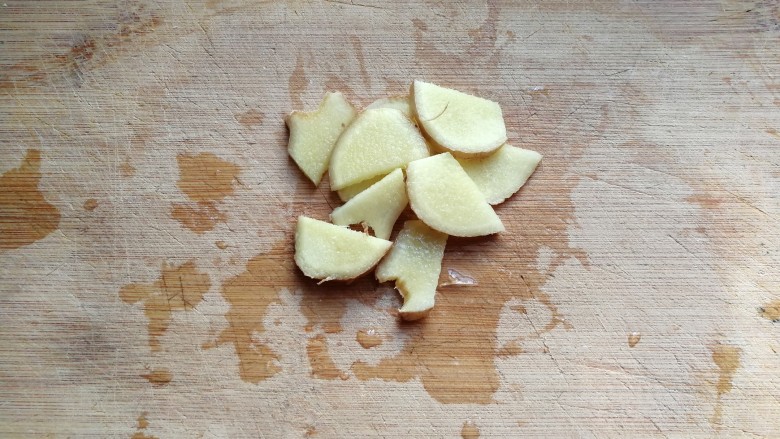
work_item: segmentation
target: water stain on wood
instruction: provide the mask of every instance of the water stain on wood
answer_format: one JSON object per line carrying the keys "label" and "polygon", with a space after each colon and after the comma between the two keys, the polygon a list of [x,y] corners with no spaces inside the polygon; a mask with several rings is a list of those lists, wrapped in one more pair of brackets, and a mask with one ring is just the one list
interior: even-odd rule
{"label": "water stain on wood", "polygon": [[261,125],[264,119],[264,114],[256,109],[250,109],[243,113],[236,114],[235,117],[238,122],[246,128],[250,128]]}
{"label": "water stain on wood", "polygon": [[217,247],[218,248],[222,250],[226,249],[228,246],[228,244],[224,241],[218,240],[220,241],[216,241],[215,244]]}
{"label": "water stain on wood", "polygon": [[780,300],[775,300],[759,308],[759,312],[762,317],[767,319],[773,322],[780,322]]}
{"label": "water stain on wood", "polygon": [[[446,65],[451,69],[471,69],[475,61],[485,65],[495,65],[500,62],[503,51],[512,40],[508,38],[502,45],[498,45],[498,20],[500,16],[500,11],[496,1],[492,1],[486,2],[487,10],[487,16],[481,24],[476,28],[468,30],[468,36],[471,41],[460,54],[452,53],[443,42],[437,28],[447,28],[454,21],[450,18],[430,24],[418,18],[413,19],[415,47],[415,57],[418,62],[431,66],[432,71],[440,71],[439,65]],[[444,2],[436,6],[442,8],[457,8]],[[447,16],[457,13],[453,10],[452,14],[441,14]],[[434,13],[437,17],[441,15]]]}
{"label": "water stain on wood", "polygon": [[367,329],[362,329],[357,332],[356,336],[356,340],[363,348],[368,349],[381,345],[383,342],[383,338],[377,332],[376,328],[371,328]]}
{"label": "water stain on wood", "polygon": [[718,369],[718,380],[716,384],[717,398],[715,409],[711,422],[716,425],[720,425],[722,414],[722,395],[730,391],[733,386],[733,377],[740,365],[741,349],[735,346],[720,343],[711,347],[711,357]]}
{"label": "water stain on wood", "polygon": [[498,36],[497,29],[497,24],[499,17],[499,11],[495,1],[487,1],[488,13],[487,17],[483,23],[477,28],[469,30],[468,35],[472,38],[472,43],[469,48],[469,53],[478,54],[483,54],[492,51],[496,45]]}
{"label": "water stain on wood", "polygon": [[41,176],[40,170],[41,158],[40,151],[32,149],[27,152],[19,168],[12,169],[0,176],[0,249],[15,249],[31,244],[47,236],[59,227],[60,213],[56,207],[47,201],[39,188]]}
{"label": "water stain on wood", "polygon": [[106,373],[106,369],[101,365],[110,358],[115,358],[118,350],[118,344],[112,338],[108,329],[109,324],[105,322],[98,322],[87,317],[81,316],[68,319],[57,325],[55,330],[64,334],[73,334],[74,338],[69,338],[67,343],[72,360],[81,364],[83,369],[91,371],[96,374]]}
{"label": "water stain on wood", "polygon": [[204,152],[196,155],[178,154],[177,159],[180,175],[176,186],[192,201],[184,203],[172,203],[171,217],[190,230],[198,234],[202,234],[215,228],[217,224],[227,221],[227,215],[217,208],[217,203],[234,193],[240,169],[238,165],[222,159],[212,153]]}
{"label": "water stain on wood", "polygon": [[142,429],[146,429],[148,427],[149,423],[146,417],[148,413],[146,412],[142,412],[137,419],[137,429],[142,430]]}
{"label": "water stain on wood", "polygon": [[307,87],[308,83],[304,66],[304,58],[302,55],[298,55],[296,59],[296,65],[289,78],[288,83],[288,89],[292,105],[294,110],[299,110],[303,108],[302,96]]}
{"label": "water stain on wood", "polygon": [[196,267],[194,261],[189,261],[179,266],[171,266],[166,263],[163,264],[160,277],[157,281],[150,284],[132,283],[121,288],[118,295],[125,303],[132,304],[143,302],[144,311],[148,321],[149,344],[152,351],[158,351],[162,349],[159,338],[167,331],[174,311],[182,310],[186,311],[194,309],[202,300],[203,296],[212,287],[208,275],[199,271]]}
{"label": "water stain on wood", "polygon": [[131,436],[131,439],[159,439],[155,436],[145,434],[142,430],[144,430],[149,427],[149,423],[146,417],[148,413],[146,412],[142,412],[137,419],[137,428],[136,426],[137,431]]}
{"label": "water stain on wood", "polygon": [[358,63],[361,77],[365,86],[370,88],[371,84],[371,77],[368,73],[366,66],[363,48],[360,39],[355,35],[350,35],[350,41],[353,47]]}
{"label": "water stain on wood", "polygon": [[94,39],[87,37],[73,45],[70,51],[71,58],[78,60],[82,60],[87,61],[91,59],[94,53],[96,45]]}
{"label": "water stain on wood", "polygon": [[172,381],[173,377],[172,373],[167,369],[161,368],[151,370],[148,374],[144,374],[140,375],[148,381],[153,385],[157,387],[164,386],[168,384]]}
{"label": "water stain on wood", "polygon": [[210,152],[205,152],[194,155],[178,154],[177,159],[180,175],[177,185],[182,192],[190,199],[197,202],[212,202],[219,201],[234,193],[236,181],[240,172],[238,165],[222,159]]}
{"label": "water stain on wood", "polygon": [[641,334],[638,332],[633,332],[628,335],[628,346],[632,348],[634,347],[640,342],[641,338]]}
{"label": "water stain on wood", "polygon": [[23,88],[32,84],[40,84],[46,77],[40,67],[24,63],[19,63],[6,68],[6,74],[0,77],[0,89],[18,89]]}
{"label": "water stain on wood", "polygon": [[136,170],[136,168],[132,166],[129,160],[129,158],[126,158],[119,166],[119,171],[121,176],[126,178],[131,177],[135,174]]}
{"label": "water stain on wood", "polygon": [[197,234],[201,234],[213,230],[217,224],[227,221],[227,215],[221,211],[212,203],[199,203],[172,203],[171,212],[171,217],[176,220],[183,226]]}
{"label": "water stain on wood", "polygon": [[397,330],[408,334],[411,338],[399,355],[381,360],[376,366],[359,361],[352,365],[352,369],[356,377],[361,380],[376,379],[403,382],[419,377],[425,389],[433,398],[443,403],[465,403],[488,404],[493,402],[493,395],[499,386],[499,378],[495,369],[494,358],[496,354],[495,334],[499,311],[497,306],[477,303],[467,297],[461,300],[455,299],[465,295],[440,292],[434,311],[425,319],[412,325],[401,323]]}
{"label": "water stain on wood", "polygon": [[295,265],[292,256],[292,241],[285,240],[272,248],[269,252],[255,256],[247,262],[245,272],[224,282],[221,294],[231,307],[225,315],[228,325],[213,343],[204,345],[205,349],[225,344],[233,345],[239,360],[239,375],[245,382],[256,383],[269,378],[282,371],[277,362],[279,356],[270,347],[254,339],[254,333],[263,333],[265,329],[263,320],[269,305],[279,302],[278,289],[293,286]]}
{"label": "water stain on wood", "polygon": [[[413,324],[399,323],[398,330],[408,333],[410,340],[399,355],[381,360],[377,367],[359,361],[353,364],[352,369],[356,377],[363,380],[379,378],[385,380],[404,382],[419,377],[428,393],[441,403],[464,403],[489,404],[493,402],[493,395],[499,388],[500,378],[496,370],[495,358],[523,353],[518,341],[501,347],[497,346],[496,339],[497,328],[503,304],[514,297],[528,300],[535,298],[550,310],[550,319],[546,324],[538,328],[537,337],[560,326],[565,326],[564,320],[548,296],[530,284],[513,281],[514,276],[499,272],[492,281],[479,285],[485,290],[466,295],[444,287],[440,292],[435,309],[425,320]],[[494,297],[489,301],[483,300],[486,296]],[[541,277],[530,281],[537,282]]]}
{"label": "water stain on wood", "polygon": [[696,194],[685,198],[685,202],[696,204],[700,207],[704,209],[716,209],[720,207],[723,201],[723,200],[719,198],[709,194]]}
{"label": "water stain on wood", "polygon": [[478,439],[480,436],[480,430],[473,421],[467,421],[463,423],[461,430],[461,437],[464,439]]}
{"label": "water stain on wood", "polygon": [[733,375],[740,365],[740,361],[741,349],[734,346],[723,344],[717,344],[712,349],[712,358],[719,370],[719,379],[717,385],[717,392],[719,396],[732,390],[732,383]]}
{"label": "water stain on wood", "polygon": [[522,354],[523,350],[518,340],[512,340],[499,349],[496,355],[501,358],[505,358]]}
{"label": "water stain on wood", "polygon": [[780,139],[780,135],[776,129],[771,128],[765,130],[769,135],[777,139]]}
{"label": "water stain on wood", "polygon": [[80,86],[87,72],[97,66],[101,66],[119,59],[115,53],[120,50],[141,50],[144,46],[142,37],[152,32],[164,22],[157,10],[153,10],[143,3],[137,2],[122,2],[111,9],[116,11],[116,15],[106,14],[103,20],[74,35],[66,50],[58,49],[56,53],[40,57],[40,60],[34,62],[30,61],[11,66],[7,71],[9,80],[0,80],[0,88],[8,84],[14,88],[22,88],[37,85],[63,77],[62,72],[76,87]]}
{"label": "water stain on wood", "polygon": [[347,309],[347,305],[350,300],[356,300],[364,305],[369,306],[377,301],[387,290],[379,291],[376,281],[370,276],[363,276],[347,284],[339,282],[329,282],[318,286],[315,281],[306,277],[298,270],[293,261],[293,246],[291,238],[286,258],[290,261],[290,285],[297,289],[301,295],[301,301],[300,310],[307,320],[306,331],[314,333],[307,342],[307,354],[313,377],[332,380],[338,379],[345,380],[349,378],[347,371],[339,369],[331,358],[327,340],[328,334],[337,334],[343,331],[341,320]]}
{"label": "water stain on wood", "polygon": [[95,39],[90,36],[80,36],[67,53],[60,55],[54,57],[69,70],[72,78],[76,80],[76,85],[80,87],[84,75],[83,70],[86,63],[92,59],[97,47],[97,43]]}
{"label": "water stain on wood", "polygon": [[140,3],[128,4],[126,8],[121,8],[118,12],[117,21],[119,25],[117,29],[118,36],[123,40],[129,37],[146,34],[152,31],[163,23],[163,18],[153,11],[147,10],[147,5]]}
{"label": "water stain on wood", "polygon": [[[378,300],[386,294],[396,294],[390,290],[377,288],[377,284],[372,276],[364,276],[355,280],[348,285],[334,282],[317,285],[294,268],[294,273],[298,283],[297,287],[301,292],[301,303],[300,310],[307,320],[306,331],[313,333],[312,338],[319,339],[321,335],[335,334],[343,332],[341,321],[347,309],[347,305],[350,300],[355,300],[366,306],[372,306]],[[316,341],[311,344],[317,349],[307,351],[311,354],[309,358],[315,376],[327,376],[331,379],[346,377],[346,370],[337,370],[331,359],[327,343]],[[292,260],[292,253],[288,257]]]}
{"label": "water stain on wood", "polygon": [[85,201],[83,205],[84,210],[88,211],[92,211],[96,209],[99,205],[97,200],[93,198],[90,198]]}
{"label": "water stain on wood", "polygon": [[335,364],[329,354],[327,346],[327,340],[325,334],[319,334],[308,339],[307,344],[307,354],[313,377],[322,379],[331,380],[340,379],[344,380],[348,379],[348,375],[340,370]]}

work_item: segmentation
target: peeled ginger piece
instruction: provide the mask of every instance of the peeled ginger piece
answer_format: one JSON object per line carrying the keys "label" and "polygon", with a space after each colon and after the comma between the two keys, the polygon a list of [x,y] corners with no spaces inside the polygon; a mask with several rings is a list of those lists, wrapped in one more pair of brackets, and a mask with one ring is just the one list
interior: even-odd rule
{"label": "peeled ginger piece", "polygon": [[319,184],[324,173],[328,168],[330,157],[337,140],[343,131],[357,115],[356,111],[341,93],[335,92],[326,94],[316,111],[312,112],[294,111],[285,119],[290,131],[288,146],[288,153],[304,173],[315,185]]}
{"label": "peeled ginger piece", "polygon": [[421,127],[437,145],[457,156],[481,155],[491,153],[507,141],[507,135],[502,111],[498,103],[455,90],[417,80],[413,82],[412,93],[416,114]]}
{"label": "peeled ginger piece", "polygon": [[470,237],[487,235],[504,231],[504,226],[492,207],[488,204],[477,186],[449,152],[411,162],[407,170],[407,191],[411,207],[419,219],[434,229],[453,236]]}
{"label": "peeled ginger piece", "polygon": [[386,174],[397,168],[405,168],[409,162],[429,156],[428,148],[421,134],[410,120],[399,111],[391,108],[376,108],[366,110],[358,116],[339,138],[333,151],[329,167],[329,177],[332,190],[338,190],[376,176]]}
{"label": "peeled ginger piece", "polygon": [[517,192],[525,183],[542,159],[542,155],[534,151],[524,149],[505,144],[497,151],[489,156],[476,158],[458,159],[462,167],[483,194],[487,202],[492,205],[499,204]]}
{"label": "peeled ginger piece", "polygon": [[351,280],[367,272],[373,268],[391,247],[392,243],[386,240],[370,236],[366,234],[304,216],[299,216],[297,224],[295,238],[295,262],[302,271],[308,277],[325,281],[332,280]]}
{"label": "peeled ginger piece", "polygon": [[354,224],[364,224],[372,228],[376,237],[383,239],[389,239],[395,222],[408,203],[402,169],[397,169],[382,179],[354,197],[345,204],[335,209],[331,214],[331,221],[337,225],[348,226]]}
{"label": "peeled ginger piece", "polygon": [[405,222],[391,250],[378,266],[376,272],[376,278],[381,282],[395,280],[395,285],[403,297],[404,302],[399,311],[400,316],[405,320],[417,320],[425,317],[434,306],[436,290],[441,269],[442,260],[447,239],[447,235],[432,229],[419,220],[411,220]]}

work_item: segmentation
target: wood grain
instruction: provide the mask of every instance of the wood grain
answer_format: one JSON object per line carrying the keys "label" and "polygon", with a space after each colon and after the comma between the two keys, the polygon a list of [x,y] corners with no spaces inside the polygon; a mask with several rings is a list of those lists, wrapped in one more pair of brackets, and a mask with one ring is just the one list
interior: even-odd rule
{"label": "wood grain", "polygon": [[[778,309],[780,297],[780,81],[780,7],[773,1],[430,2],[209,0],[205,2],[7,1],[0,8],[0,430],[3,437],[714,437],[780,436]],[[298,214],[324,219],[340,201],[326,185],[314,189],[287,156],[284,115],[294,109],[314,109],[326,90],[341,90],[356,106],[405,92],[415,77],[477,94],[501,103],[511,143],[544,154],[541,166],[521,192],[497,208],[508,233],[480,240],[449,240],[443,266],[476,282],[459,286],[444,272],[435,311],[421,323],[403,324],[397,319],[398,293],[370,279],[319,287],[303,278],[292,262],[291,231]]]}

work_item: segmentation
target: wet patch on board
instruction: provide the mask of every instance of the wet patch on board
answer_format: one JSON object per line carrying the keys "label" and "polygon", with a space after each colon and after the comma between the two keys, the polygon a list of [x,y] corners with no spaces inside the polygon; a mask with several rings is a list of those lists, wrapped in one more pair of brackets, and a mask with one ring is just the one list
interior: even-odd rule
{"label": "wet patch on board", "polygon": [[148,320],[149,346],[153,352],[162,350],[160,339],[166,332],[171,322],[174,311],[186,311],[193,310],[202,300],[212,285],[208,275],[198,270],[195,265],[194,261],[189,261],[179,266],[173,266],[163,263],[160,278],[151,284],[132,283],[120,288],[119,295],[124,303],[131,304],[142,303],[144,313]]}
{"label": "wet patch on board", "polygon": [[236,184],[240,170],[238,165],[224,160],[209,152],[205,152],[194,155],[180,154],[176,157],[180,173],[177,185],[190,201],[172,204],[171,211],[171,217],[176,220],[184,227],[198,234],[202,234],[215,228],[217,224],[227,222],[227,214],[219,208],[219,203],[225,198],[234,194]]}
{"label": "wet patch on board", "polygon": [[10,170],[0,176],[0,249],[16,249],[33,243],[44,238],[59,228],[60,214],[58,209],[46,200],[39,187],[41,176],[40,170],[41,154],[39,150],[31,149],[27,153],[20,166]]}

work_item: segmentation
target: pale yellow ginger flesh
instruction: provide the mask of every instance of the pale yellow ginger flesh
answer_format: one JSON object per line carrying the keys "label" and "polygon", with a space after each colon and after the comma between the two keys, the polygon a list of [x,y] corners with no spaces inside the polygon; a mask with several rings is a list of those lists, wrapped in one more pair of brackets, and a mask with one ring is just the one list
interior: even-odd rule
{"label": "pale yellow ginger flesh", "polygon": [[389,250],[392,244],[390,241],[370,236],[364,233],[303,216],[299,216],[297,225],[295,237],[295,262],[304,274],[310,278],[324,280],[351,280],[371,270]]}
{"label": "pale yellow ginger flesh", "polygon": [[376,270],[376,277],[381,282],[395,280],[395,285],[403,297],[404,302],[399,311],[401,318],[408,320],[415,320],[425,317],[434,306],[436,290],[440,273],[447,235],[432,229],[419,220],[413,220],[405,222],[391,250],[378,266]]}
{"label": "pale yellow ginger flesh", "polygon": [[378,181],[385,177],[385,175],[379,175],[374,177],[352,185],[337,191],[339,197],[342,201],[346,202]]}
{"label": "pale yellow ginger flesh", "polygon": [[410,163],[407,169],[407,192],[411,207],[419,219],[434,229],[453,236],[468,237],[487,235],[504,231],[503,225],[491,206],[487,203],[479,189],[450,153],[444,153]]}
{"label": "pale yellow ginger flesh", "polygon": [[421,127],[438,146],[458,156],[482,155],[490,153],[506,142],[507,136],[501,108],[496,102],[421,81],[414,81],[412,91],[416,115]]}
{"label": "pale yellow ginger flesh", "polygon": [[354,224],[364,224],[372,228],[375,237],[383,239],[389,239],[395,222],[408,203],[402,169],[397,169],[379,181],[354,197],[345,204],[335,209],[331,214],[331,221],[337,225],[348,226]]}
{"label": "pale yellow ginger flesh", "polygon": [[319,184],[324,173],[328,168],[330,157],[336,142],[343,131],[357,115],[356,111],[340,92],[327,93],[315,112],[305,112],[295,111],[287,117],[286,122],[290,131],[288,146],[288,153],[303,172],[315,185]]}
{"label": "pale yellow ginger flesh", "polygon": [[381,98],[375,101],[365,108],[367,109],[384,108],[392,108],[400,111],[407,117],[411,119],[414,117],[414,113],[411,104],[409,96],[405,95],[400,96],[393,96],[385,98]]}
{"label": "pale yellow ginger flesh", "polygon": [[339,138],[332,154],[329,169],[331,190],[338,190],[382,174],[386,174],[397,168],[405,168],[409,162],[429,156],[428,148],[422,136],[413,123],[399,111],[391,108],[378,108],[365,111],[356,117]]}
{"label": "pale yellow ginger flesh", "polygon": [[517,192],[525,183],[536,168],[542,157],[539,153],[505,144],[495,152],[488,156],[475,158],[459,158],[458,160],[464,170],[474,182],[491,205],[499,204]]}

